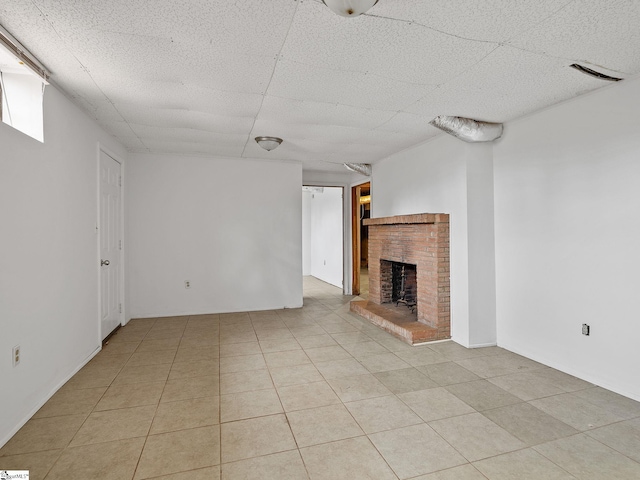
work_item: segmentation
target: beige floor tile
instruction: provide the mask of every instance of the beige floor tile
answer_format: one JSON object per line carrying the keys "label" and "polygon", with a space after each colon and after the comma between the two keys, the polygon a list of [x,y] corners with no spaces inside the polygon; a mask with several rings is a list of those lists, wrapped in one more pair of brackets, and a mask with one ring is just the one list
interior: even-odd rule
{"label": "beige floor tile", "polygon": [[326,331],[319,325],[315,325],[311,326],[300,326],[289,328],[294,337],[298,339],[301,338],[306,337],[326,334]]}
{"label": "beige floor tile", "polygon": [[212,360],[199,360],[191,362],[184,362],[174,363],[171,368],[168,379],[170,380],[174,380],[197,377],[218,375],[220,367],[219,360],[214,359]]}
{"label": "beige floor tile", "polygon": [[282,413],[283,409],[275,389],[261,390],[258,392],[253,391],[223,395],[220,398],[220,416],[221,422],[227,422]]}
{"label": "beige floor tile", "polygon": [[338,345],[332,337],[329,334],[325,333],[321,335],[316,335],[309,337],[302,337],[297,340],[300,345],[305,349],[324,347],[330,346],[334,346]]}
{"label": "beige floor tile", "polygon": [[[191,336],[189,337],[183,336],[180,340],[179,348],[190,348],[194,349],[211,348],[217,346],[222,343],[221,337],[212,335],[210,336]],[[236,343],[231,341],[230,343]]]}
{"label": "beige floor tile", "polygon": [[278,453],[225,464],[222,465],[222,479],[225,480],[301,480],[308,479],[307,473],[299,452],[297,451],[288,451],[286,452]]}
{"label": "beige floor tile", "polygon": [[58,461],[54,465],[46,479],[51,480],[67,480],[71,479],[94,480],[119,480],[132,478],[144,444],[144,438],[133,438],[111,442],[81,446],[65,449]]}
{"label": "beige floor tile", "polygon": [[467,463],[465,459],[436,433],[432,428],[425,424],[416,425],[369,435],[369,438],[400,479],[404,479],[453,467]]}
{"label": "beige floor tile", "polygon": [[145,337],[145,340],[152,340],[170,338],[182,338],[184,331],[184,327],[168,328],[157,328],[154,326],[147,334]]}
{"label": "beige floor tile", "polygon": [[100,400],[106,391],[107,387],[101,387],[90,389],[70,389],[63,387],[50,398],[36,413],[32,418],[40,418],[64,415],[85,414],[89,414]]}
{"label": "beige floor tile", "polygon": [[568,393],[588,388],[594,387],[594,385],[590,383],[554,369],[550,368],[536,369],[532,374],[543,379],[550,381]]}
{"label": "beige floor tile", "polygon": [[111,367],[115,369],[119,369],[123,367],[131,358],[132,354],[128,353],[124,354],[112,354],[110,355],[100,352],[87,364],[87,368],[98,367]]}
{"label": "beige floor tile", "polygon": [[210,426],[148,436],[134,479],[143,479],[181,472],[191,469],[213,466],[220,464],[220,426]]}
{"label": "beige floor tile", "polygon": [[219,359],[220,353],[220,347],[216,345],[204,348],[179,347],[173,362],[177,363],[215,360]]}
{"label": "beige floor tile", "polygon": [[490,378],[489,382],[512,394],[523,400],[527,401],[559,394],[566,393],[564,390],[549,380],[539,376],[534,371],[512,374]]}
{"label": "beige floor tile", "polygon": [[573,392],[574,395],[602,408],[624,419],[630,419],[640,417],[640,402],[631,399],[599,387],[594,387]]}
{"label": "beige floor tile", "polygon": [[43,480],[49,471],[61,454],[63,449],[39,452],[7,456],[0,457],[0,469],[5,470],[29,470],[29,480]]}
{"label": "beige floor tile", "polygon": [[151,427],[150,434],[155,434],[219,424],[220,397],[203,397],[173,402],[166,402],[159,405]]}
{"label": "beige floor tile", "polygon": [[145,352],[163,350],[177,348],[180,343],[180,338],[174,337],[176,338],[156,339],[146,339],[141,342],[136,351],[137,352]]}
{"label": "beige floor tile", "polygon": [[640,464],[619,453],[584,434],[580,434],[558,440],[534,447],[534,449],[562,468],[580,479],[589,480],[613,479],[618,480],[635,480],[640,478]]}
{"label": "beige floor tile", "polygon": [[392,392],[372,374],[360,375],[329,379],[328,382],[343,402],[348,402],[390,395]]}
{"label": "beige floor tile", "polygon": [[30,419],[0,450],[0,456],[28,453],[65,448],[80,428],[88,415],[86,414],[70,415],[46,418]]}
{"label": "beige floor tile", "polygon": [[513,395],[485,380],[478,380],[476,381],[456,384],[445,387],[448,391],[459,398],[467,404],[479,411],[480,411],[523,402],[521,399]]}
{"label": "beige floor tile", "polygon": [[227,394],[261,390],[273,388],[274,385],[268,370],[256,370],[249,372],[243,372],[220,374],[220,394]]}
{"label": "beige floor tile", "polygon": [[369,440],[365,437],[358,437],[330,443],[313,446],[300,449],[305,464],[312,480],[397,480],[396,476]]}
{"label": "beige floor tile", "polygon": [[279,396],[285,411],[289,412],[292,411],[318,407],[341,403],[339,398],[336,395],[328,383],[323,381],[321,382],[287,386],[278,388]]}
{"label": "beige floor tile", "polygon": [[112,385],[129,385],[143,383],[161,382],[167,380],[171,368],[171,364],[159,364],[157,365],[131,366],[125,366],[114,380]]}
{"label": "beige floor tile", "polygon": [[270,372],[274,383],[277,388],[290,385],[296,385],[324,381],[323,377],[314,365],[310,364],[305,364],[305,365],[271,368]]}
{"label": "beige floor tile", "polygon": [[141,341],[134,341],[128,342],[122,341],[116,343],[110,342],[104,346],[100,353],[104,355],[111,355],[132,354],[138,347]]}
{"label": "beige floor tile", "polygon": [[535,445],[579,433],[577,430],[527,403],[522,403],[485,411],[483,414],[488,418],[528,445]]}
{"label": "beige floor tile", "polygon": [[445,386],[460,383],[472,381],[481,379],[478,376],[466,369],[453,362],[447,362],[421,366],[417,367],[418,370],[440,386]]}
{"label": "beige floor tile", "polygon": [[332,405],[328,406],[308,409],[287,413],[287,417],[297,443],[299,448],[307,446],[330,442],[363,435],[365,434],[353,418],[347,409],[342,405]]}
{"label": "beige floor tile", "polygon": [[424,422],[414,412],[395,396],[386,396],[351,402],[345,405],[362,428],[367,434],[418,424]]}
{"label": "beige floor tile", "polygon": [[256,342],[258,339],[251,326],[251,331],[241,331],[225,332],[221,329],[219,340],[220,344],[252,342]]}
{"label": "beige floor tile", "polygon": [[588,435],[623,454],[631,458],[637,462],[640,462],[640,418],[632,420],[618,423],[589,431]]}
{"label": "beige floor tile", "polygon": [[368,342],[372,340],[369,336],[357,330],[356,328],[349,324],[346,324],[342,330],[336,333],[336,328],[332,328],[331,329],[332,325],[324,326],[323,327],[334,339],[338,344],[343,345],[364,342]]}
{"label": "beige floor tile", "polygon": [[104,387],[109,387],[118,374],[120,370],[119,368],[108,368],[92,369],[84,367],[69,380],[64,386],[65,388],[72,389],[82,389]]}
{"label": "beige floor tile", "polygon": [[325,379],[339,378],[342,377],[362,375],[369,373],[371,373],[356,360],[352,358],[348,358],[346,359],[315,363],[317,369],[318,369]]}
{"label": "beige floor tile", "polygon": [[610,411],[576,396],[572,393],[569,393],[531,401],[530,404],[569,425],[579,430],[583,431],[602,426],[618,422],[624,419],[610,412]]}
{"label": "beige floor tile", "polygon": [[402,360],[393,353],[387,353],[368,356],[359,359],[359,361],[369,372],[374,373],[411,368],[409,364]]}
{"label": "beige floor tile", "polygon": [[376,373],[375,376],[391,391],[396,394],[422,390],[439,386],[415,368],[414,367]]}
{"label": "beige floor tile", "polygon": [[474,358],[486,355],[483,348],[467,348],[450,340],[446,342],[428,344],[428,347],[435,352],[447,358],[447,360],[460,360]]}
{"label": "beige floor tile", "polygon": [[334,345],[321,347],[305,348],[305,351],[309,358],[315,363],[345,359],[350,359],[353,357],[344,348],[336,344]]}
{"label": "beige floor tile", "polygon": [[263,354],[269,368],[276,367],[291,366],[311,363],[311,361],[303,350],[290,350],[292,351],[275,352]]}
{"label": "beige floor tile", "polygon": [[289,338],[295,338],[292,334],[288,328],[281,328],[277,329],[269,329],[263,330],[256,332],[257,337],[259,341],[274,340],[283,340]]}
{"label": "beige floor tile", "polygon": [[492,480],[508,480],[512,479],[525,480],[570,480],[576,478],[532,449],[527,449],[501,455],[483,460],[474,463],[474,466],[486,476]]}
{"label": "beige floor tile", "polygon": [[226,343],[220,346],[220,357],[230,357],[261,354],[262,352],[259,342],[247,342],[234,344],[232,343]]}
{"label": "beige floor tile", "polygon": [[145,352],[137,352],[132,355],[126,365],[133,366],[151,365],[160,364],[173,363],[178,348],[172,348],[170,349]]}
{"label": "beige floor tile", "polygon": [[161,399],[161,403],[203,397],[218,396],[220,392],[219,377],[215,375],[211,376],[193,377],[167,381]]}
{"label": "beige floor tile", "polygon": [[359,360],[366,357],[374,355],[387,354],[389,353],[389,350],[377,342],[373,341],[366,341],[362,342],[346,344],[343,346],[346,351],[350,353],[353,357]]}
{"label": "beige floor tile", "polygon": [[474,467],[470,464],[460,466],[429,474],[416,477],[411,480],[486,480],[487,477],[483,475]]}
{"label": "beige floor tile", "polygon": [[294,350],[298,350],[302,348],[298,342],[295,338],[288,338],[283,340],[263,340],[259,342],[261,349],[264,354],[274,352]]}
{"label": "beige floor tile", "polygon": [[538,363],[515,354],[508,355],[502,354],[500,355],[484,356],[461,360],[457,360],[456,363],[479,376],[483,378],[489,378],[499,376],[544,368],[544,366]]}
{"label": "beige floor tile", "polygon": [[224,357],[220,359],[220,373],[225,373],[248,372],[248,371],[264,369],[267,367],[263,354],[256,354],[254,355],[249,355],[234,357]]}
{"label": "beige floor tile", "polygon": [[146,436],[149,431],[156,409],[156,405],[143,406],[97,412],[91,413],[74,437],[70,444],[71,447]]}
{"label": "beige floor tile", "polygon": [[227,463],[249,458],[296,449],[296,444],[286,418],[283,414],[256,418],[221,424],[222,462]]}
{"label": "beige floor tile", "polygon": [[397,396],[425,421],[429,422],[431,421],[476,412],[473,408],[459,399],[442,387],[428,389],[400,394]]}
{"label": "beige floor tile", "polygon": [[465,415],[439,420],[428,424],[469,461],[474,461],[524,448],[525,444],[497,425],[479,413]]}
{"label": "beige floor tile", "polygon": [[429,365],[448,362],[448,359],[442,355],[424,346],[413,347],[413,350],[404,350],[393,352],[400,358],[410,365],[415,367],[420,366]]}
{"label": "beige floor tile", "polygon": [[154,405],[158,403],[165,384],[164,382],[156,382],[154,383],[142,383],[130,385],[114,385],[108,388],[103,396],[95,407],[96,411],[108,410],[115,409],[146,405]]}
{"label": "beige floor tile", "polygon": [[271,329],[284,329],[288,327],[281,318],[272,316],[268,319],[262,320],[254,320],[252,323],[253,327],[256,332]]}
{"label": "beige floor tile", "polygon": [[155,477],[149,480],[220,480],[220,466],[215,466],[213,467],[208,467],[177,473]]}

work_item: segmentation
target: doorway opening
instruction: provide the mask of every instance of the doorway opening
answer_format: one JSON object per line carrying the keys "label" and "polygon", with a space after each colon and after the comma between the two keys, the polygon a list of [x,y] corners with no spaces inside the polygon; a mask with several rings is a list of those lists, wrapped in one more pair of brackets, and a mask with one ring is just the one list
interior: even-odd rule
{"label": "doorway opening", "polygon": [[358,295],[364,298],[368,298],[369,287],[368,272],[368,240],[369,242],[368,228],[363,222],[371,216],[371,188],[370,181],[352,188],[352,257],[353,261],[352,268],[352,291],[353,295]]}
{"label": "doorway opening", "polygon": [[303,231],[302,251],[303,255],[303,277],[312,277],[339,288],[343,289],[344,269],[344,242],[343,225],[344,221],[343,208],[343,187],[334,187],[306,185],[302,187],[303,193],[302,223]]}

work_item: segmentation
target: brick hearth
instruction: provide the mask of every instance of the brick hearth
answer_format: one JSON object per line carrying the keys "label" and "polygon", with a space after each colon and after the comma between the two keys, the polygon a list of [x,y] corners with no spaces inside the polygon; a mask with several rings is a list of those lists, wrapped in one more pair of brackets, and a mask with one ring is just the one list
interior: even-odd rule
{"label": "brick hearth", "polygon": [[[419,214],[368,219],[364,222],[369,228],[369,301],[352,301],[351,310],[411,344],[450,338],[449,226],[449,216],[445,214]],[[417,315],[413,315],[408,308],[389,303],[387,273],[389,262],[397,262],[416,265],[417,287]]]}

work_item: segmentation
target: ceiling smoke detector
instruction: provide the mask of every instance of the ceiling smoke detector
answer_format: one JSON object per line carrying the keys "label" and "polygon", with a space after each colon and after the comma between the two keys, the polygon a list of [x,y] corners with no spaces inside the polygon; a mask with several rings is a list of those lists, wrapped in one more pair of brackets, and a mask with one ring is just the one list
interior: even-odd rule
{"label": "ceiling smoke detector", "polygon": [[264,149],[268,151],[271,151],[278,147],[283,141],[281,138],[275,137],[263,136],[255,137],[255,141]]}
{"label": "ceiling smoke detector", "polygon": [[598,79],[616,82],[622,80],[622,78],[615,77],[604,74],[578,64],[573,64],[569,66],[585,74]]}
{"label": "ceiling smoke detector", "polygon": [[374,6],[379,0],[322,0],[325,5],[335,13],[344,17],[355,17],[364,13]]}

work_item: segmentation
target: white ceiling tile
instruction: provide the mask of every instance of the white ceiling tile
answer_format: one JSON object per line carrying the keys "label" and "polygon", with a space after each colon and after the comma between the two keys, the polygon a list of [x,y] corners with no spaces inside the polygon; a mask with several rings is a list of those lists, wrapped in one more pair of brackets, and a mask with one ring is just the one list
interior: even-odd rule
{"label": "white ceiling tile", "polygon": [[[366,14],[350,20],[335,15],[318,0],[68,0],[11,0],[0,5],[0,23],[45,64],[52,74],[51,81],[131,151],[199,155],[215,155],[301,162],[304,169],[342,171],[342,162],[374,163],[393,153],[431,138],[439,132],[427,123],[438,114],[457,115],[492,121],[506,121],[609,84],[585,76],[568,67],[574,61],[608,73],[623,72],[622,77],[640,72],[640,0],[583,1],[561,0],[428,0],[382,0]],[[282,146],[266,153],[252,139],[258,134],[284,137]]]}
{"label": "white ceiling tile", "polygon": [[389,17],[423,25],[435,31],[445,33],[454,38],[467,39],[489,42],[504,42],[543,21],[574,0],[484,0],[480,1],[458,0],[404,0],[400,1],[380,1],[369,13],[373,16]]}
{"label": "white ceiling tile", "polygon": [[302,100],[310,100],[318,102],[340,104],[353,107],[373,109],[398,111],[420,99],[435,87],[429,87],[409,85],[393,80],[363,73],[338,71],[301,64],[282,59],[278,64],[268,93],[277,96]]}

